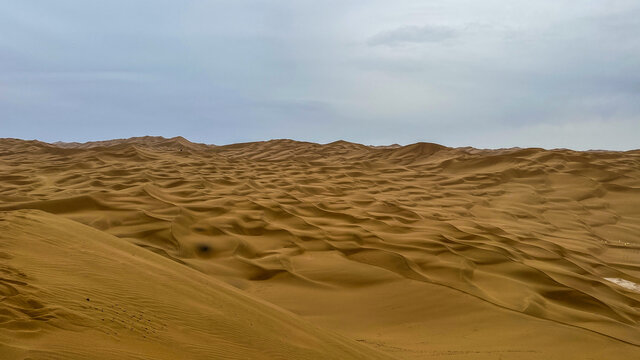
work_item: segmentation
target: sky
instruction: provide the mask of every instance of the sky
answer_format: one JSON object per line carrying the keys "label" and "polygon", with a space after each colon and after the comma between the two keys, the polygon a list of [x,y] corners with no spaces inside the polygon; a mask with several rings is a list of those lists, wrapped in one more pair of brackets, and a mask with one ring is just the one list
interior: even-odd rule
{"label": "sky", "polygon": [[216,1],[166,0],[89,1],[83,0],[3,0],[0,6],[0,137],[62,141],[87,141],[148,135],[181,136],[196,142],[219,144],[286,138],[324,143],[341,139],[366,144],[406,144],[422,141],[483,148],[526,147],[627,150],[640,148],[640,2],[636,0],[445,0],[321,0]]}

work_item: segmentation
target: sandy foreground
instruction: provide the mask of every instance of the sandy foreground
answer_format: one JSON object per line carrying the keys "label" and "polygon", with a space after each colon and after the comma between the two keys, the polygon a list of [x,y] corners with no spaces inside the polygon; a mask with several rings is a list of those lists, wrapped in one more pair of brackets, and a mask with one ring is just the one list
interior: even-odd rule
{"label": "sandy foreground", "polygon": [[636,359],[640,358],[640,151],[619,152],[528,149],[477,150],[421,143],[405,146],[373,147],[341,141],[324,145],[286,140],[216,146],[194,144],[182,138],[147,137],[79,144],[0,139],[0,359]]}

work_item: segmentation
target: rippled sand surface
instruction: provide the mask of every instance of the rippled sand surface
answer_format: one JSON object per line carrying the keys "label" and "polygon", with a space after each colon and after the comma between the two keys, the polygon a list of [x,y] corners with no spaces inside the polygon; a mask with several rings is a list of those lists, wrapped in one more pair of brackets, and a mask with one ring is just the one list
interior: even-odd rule
{"label": "rippled sand surface", "polygon": [[195,144],[181,138],[146,137],[81,144],[0,139],[0,358],[62,358],[244,358],[565,359],[569,358],[636,359],[640,353],[640,151],[621,152],[526,149],[479,150],[422,143],[405,146],[371,147],[342,141],[323,145],[285,140],[217,146]]}

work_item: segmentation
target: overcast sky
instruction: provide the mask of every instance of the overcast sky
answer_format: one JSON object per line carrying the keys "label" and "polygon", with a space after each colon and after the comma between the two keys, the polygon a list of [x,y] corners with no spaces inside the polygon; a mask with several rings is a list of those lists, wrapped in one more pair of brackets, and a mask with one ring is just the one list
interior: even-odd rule
{"label": "overcast sky", "polygon": [[625,150],[640,147],[640,2],[636,0],[484,0],[408,1],[368,0],[169,1],[3,0],[0,5],[0,136],[49,141],[85,141],[146,135],[183,136],[193,141],[218,144],[281,138],[325,142],[341,139],[368,144],[410,143],[423,140],[451,146],[500,147],[527,146]]}

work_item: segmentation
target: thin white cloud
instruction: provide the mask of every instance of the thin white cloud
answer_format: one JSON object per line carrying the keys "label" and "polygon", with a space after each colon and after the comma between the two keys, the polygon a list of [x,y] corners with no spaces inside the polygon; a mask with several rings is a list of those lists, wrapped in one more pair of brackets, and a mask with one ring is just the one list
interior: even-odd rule
{"label": "thin white cloud", "polygon": [[374,46],[382,45],[391,46],[396,46],[409,43],[434,43],[444,41],[456,37],[459,32],[450,27],[426,25],[427,26],[405,26],[394,29],[381,32],[373,36],[368,40],[368,44]]}

